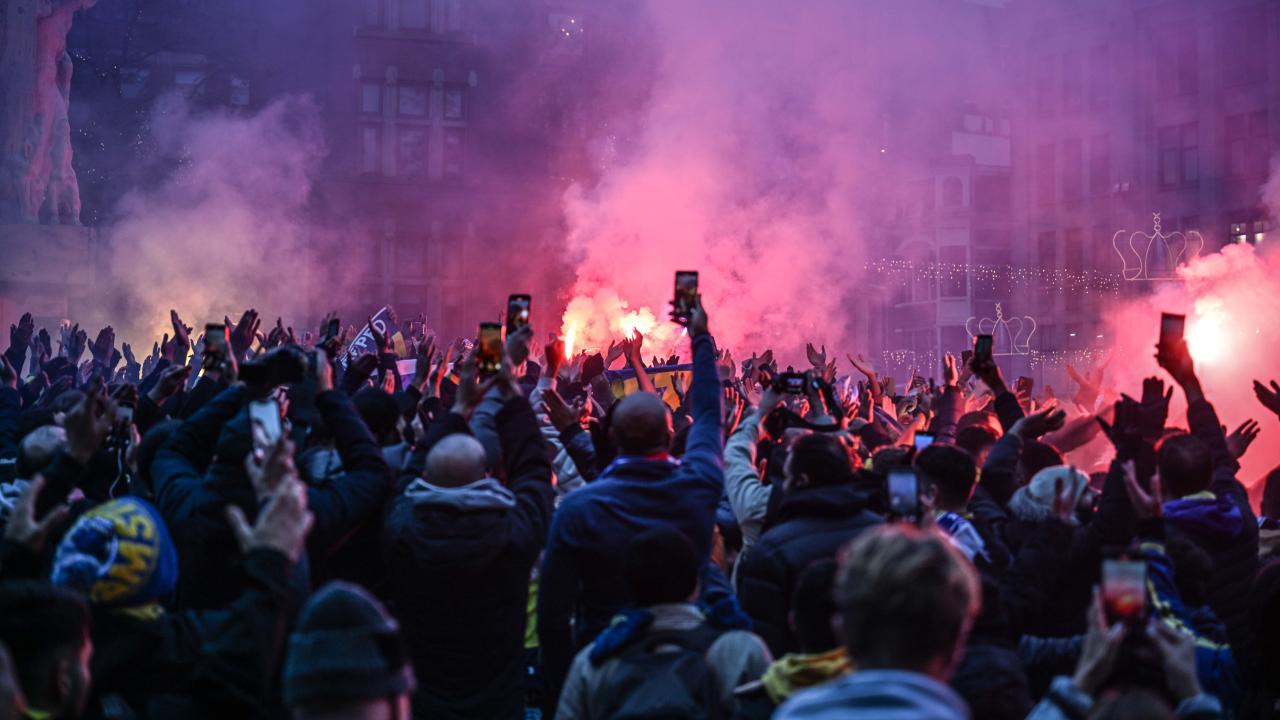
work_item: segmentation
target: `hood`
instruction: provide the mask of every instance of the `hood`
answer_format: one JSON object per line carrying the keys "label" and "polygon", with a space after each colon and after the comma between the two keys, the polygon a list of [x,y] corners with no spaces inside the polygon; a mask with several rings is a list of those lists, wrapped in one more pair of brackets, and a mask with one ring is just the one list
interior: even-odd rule
{"label": "hood", "polygon": [[781,707],[775,716],[803,720],[917,720],[924,717],[933,720],[968,720],[970,713],[964,700],[950,687],[922,674],[895,670],[867,670],[851,674],[798,694]]}
{"label": "hood", "polygon": [[851,671],[852,664],[841,647],[819,654],[788,654],[771,664],[765,672],[761,680],[762,685],[775,705],[783,703],[799,690],[825,683],[833,679],[844,675]]}
{"label": "hood", "polygon": [[449,488],[433,485],[420,477],[411,482],[404,492],[405,497],[409,498],[415,506],[429,506],[467,512],[499,510],[504,511],[514,508],[516,503],[514,494],[494,478],[485,478],[461,487]]}
{"label": "hood", "polygon": [[814,486],[793,489],[784,494],[777,517],[770,525],[774,525],[799,517],[849,517],[866,508],[869,502],[866,494],[851,483],[834,485]]}
{"label": "hood", "polygon": [[381,448],[382,455],[387,463],[394,473],[399,473],[406,465],[409,459],[411,453],[411,449],[408,443],[402,441],[394,445],[386,446]]}
{"label": "hood", "polygon": [[1244,519],[1240,509],[1230,497],[1219,497],[1207,491],[1175,500],[1168,501],[1164,505],[1165,520],[1176,529],[1191,536],[1195,539],[1221,542],[1237,538],[1244,529]]}

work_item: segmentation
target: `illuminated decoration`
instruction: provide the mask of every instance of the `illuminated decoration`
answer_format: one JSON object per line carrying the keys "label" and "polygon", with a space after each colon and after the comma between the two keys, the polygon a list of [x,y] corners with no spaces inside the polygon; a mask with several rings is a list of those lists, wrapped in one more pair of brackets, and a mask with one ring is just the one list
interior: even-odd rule
{"label": "illuminated decoration", "polygon": [[995,303],[996,317],[977,319],[971,316],[965,323],[966,332],[972,337],[979,335],[993,335],[993,356],[1029,355],[1030,351],[1031,340],[1037,328],[1036,320],[1030,316],[1015,316],[1008,319],[1004,317],[1001,303]]}
{"label": "illuminated decoration", "polygon": [[1172,280],[1177,278],[1177,268],[1189,262],[1200,254],[1204,246],[1204,239],[1198,231],[1176,232],[1166,235],[1161,231],[1161,213],[1153,213],[1153,229],[1152,233],[1133,232],[1125,239],[1126,230],[1117,231],[1113,237],[1113,246],[1122,261],[1122,275],[1126,281]]}
{"label": "illuminated decoration", "polygon": [[1112,351],[1106,348],[1094,348],[1059,351],[1049,351],[1031,350],[1030,355],[1030,363],[1032,367],[1045,366],[1055,367],[1068,365],[1087,366],[1095,366],[1105,361],[1110,355]]}
{"label": "illuminated decoration", "polygon": [[866,270],[884,275],[899,275],[904,282],[915,278],[954,281],[963,281],[971,276],[974,281],[1007,281],[1012,285],[1043,290],[1054,290],[1075,294],[1096,292],[1101,293],[1116,293],[1121,287],[1120,276],[1113,273],[1088,270],[1084,271],[1073,271],[1057,268],[1023,267],[1008,265],[990,265],[936,262],[920,262],[893,259],[868,261],[864,266]]}
{"label": "illuminated decoration", "polygon": [[918,369],[922,375],[930,376],[930,369],[939,367],[940,361],[937,352],[932,350],[926,351],[916,351],[904,349],[883,351],[881,355],[883,366],[906,369]]}

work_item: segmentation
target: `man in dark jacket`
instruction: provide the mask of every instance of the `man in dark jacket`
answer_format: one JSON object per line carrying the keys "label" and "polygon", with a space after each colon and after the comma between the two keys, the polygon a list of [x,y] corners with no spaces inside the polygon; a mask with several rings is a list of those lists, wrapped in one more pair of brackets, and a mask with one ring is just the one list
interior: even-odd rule
{"label": "man in dark jacket", "polygon": [[[507,485],[486,474],[487,461],[484,447],[469,433],[463,404],[431,425],[424,443],[431,444],[423,478],[413,480],[391,504],[385,520],[383,542],[392,608],[402,624],[419,682],[413,701],[416,717],[510,719],[524,717],[523,649],[530,573],[544,543],[555,497],[548,451],[531,407],[504,372],[497,383],[503,403],[495,418]],[[475,382],[468,370],[461,382]],[[462,404],[470,393],[458,392]]]}
{"label": "man in dark jacket", "polygon": [[[211,608],[224,606],[237,597],[244,584],[233,537],[226,525],[224,507],[234,505],[252,518],[259,499],[244,470],[244,459],[253,448],[246,407],[249,398],[245,387],[237,385],[224,391],[178,428],[157,454],[151,469],[157,506],[172,531],[182,567],[177,603],[179,607]],[[317,370],[315,405],[341,457],[345,473],[307,487],[307,503],[315,517],[315,527],[308,540],[308,553],[313,562],[319,562],[382,509],[391,488],[391,473],[373,437],[346,395],[333,390],[332,368],[322,350],[313,351]]]}
{"label": "man in dark jacket", "polygon": [[830,435],[815,434],[802,437],[794,443],[785,463],[784,494],[779,511],[739,569],[740,599],[744,609],[753,621],[755,630],[768,644],[773,655],[779,657],[800,649],[787,621],[797,580],[806,567],[817,560],[833,558],[840,547],[866,530],[883,522],[883,518],[867,509],[868,499],[865,493],[857,489],[847,453],[837,440]]}
{"label": "man in dark jacket", "polygon": [[622,552],[630,538],[648,528],[674,526],[688,537],[702,563],[710,556],[716,508],[723,491],[723,440],[720,385],[714,341],[708,330],[706,313],[698,301],[688,327],[693,349],[691,397],[694,417],[683,458],[678,462],[669,453],[672,434],[671,414],[659,398],[646,392],[629,395],[613,407],[610,433],[620,454],[594,482],[567,495],[555,513],[540,577],[538,631],[553,702],[576,650],[591,641],[630,600],[622,574]]}

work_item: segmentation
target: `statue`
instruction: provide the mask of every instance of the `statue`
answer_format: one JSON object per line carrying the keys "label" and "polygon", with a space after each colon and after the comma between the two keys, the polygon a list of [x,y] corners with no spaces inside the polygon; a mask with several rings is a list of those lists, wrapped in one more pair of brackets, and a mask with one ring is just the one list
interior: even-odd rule
{"label": "statue", "polygon": [[73,65],[65,44],[75,11],[91,8],[98,0],[0,0],[0,99],[0,139],[3,143],[0,159],[0,222],[38,223],[43,219],[52,224],[79,225],[80,199],[76,175],[73,168],[68,108]]}

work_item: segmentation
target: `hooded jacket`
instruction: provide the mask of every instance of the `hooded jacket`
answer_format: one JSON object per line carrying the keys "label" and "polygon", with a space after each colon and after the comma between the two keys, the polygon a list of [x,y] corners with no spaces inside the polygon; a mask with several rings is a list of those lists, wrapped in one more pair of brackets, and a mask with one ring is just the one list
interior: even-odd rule
{"label": "hooded jacket", "polygon": [[755,631],[766,641],[775,657],[798,650],[794,635],[788,628],[787,619],[796,582],[804,569],[815,560],[834,558],[840,547],[866,530],[883,522],[883,518],[867,509],[867,496],[851,484],[796,488],[785,494],[773,525],[765,530],[739,569],[739,595],[743,608],[752,619]]}
{"label": "hooded jacket", "polygon": [[[507,401],[495,417],[509,489],[491,477],[457,488],[434,486],[426,479],[414,479],[390,505],[385,518],[382,544],[387,567],[390,604],[401,624],[419,682],[414,699],[415,716],[437,718],[520,718],[524,707],[523,649],[530,573],[544,543],[554,503],[549,455],[530,404],[521,397]],[[465,428],[465,421],[454,415],[448,425]]]}
{"label": "hooded jacket", "polygon": [[963,699],[951,688],[926,675],[901,670],[864,670],[798,694],[782,706],[774,716],[776,720],[967,720],[971,714]]}

